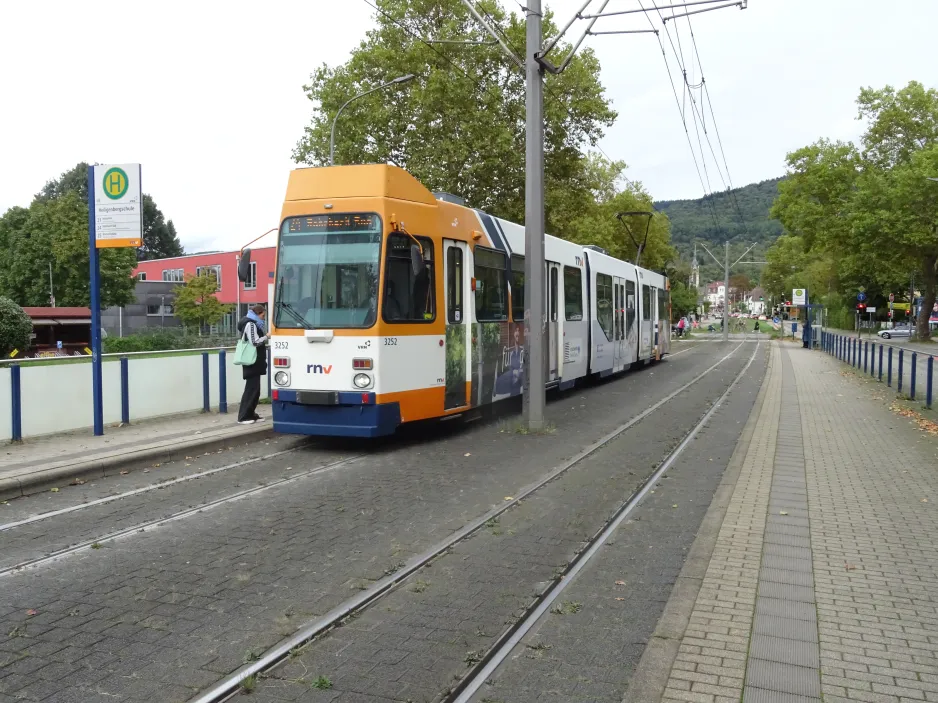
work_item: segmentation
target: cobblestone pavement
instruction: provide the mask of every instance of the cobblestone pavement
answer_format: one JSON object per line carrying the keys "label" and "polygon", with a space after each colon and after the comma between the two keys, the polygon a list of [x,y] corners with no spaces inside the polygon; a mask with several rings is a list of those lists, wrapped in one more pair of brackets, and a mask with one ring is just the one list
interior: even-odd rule
{"label": "cobblestone pavement", "polygon": [[[259,683],[252,697],[258,701],[406,701],[429,703],[445,693],[535,599],[694,425],[733,377],[716,373],[702,382],[707,391],[680,396],[554,481],[422,570],[405,585],[341,628],[314,643]],[[688,463],[681,474],[669,473],[636,526],[621,529],[622,544],[608,544],[610,555],[601,561],[616,561],[617,576],[606,570],[582,579],[548,618],[561,632],[530,643],[523,651],[531,656],[523,670],[527,683],[538,682],[534,697],[492,695],[489,700],[535,700],[580,701],[619,700],[625,687],[620,655],[638,658],[641,646],[628,636],[651,631],[683,561],[682,541],[688,547],[713,491],[698,491],[697,478],[715,487],[722,469],[711,468],[690,480]],[[758,389],[761,367],[752,367],[753,384],[739,396],[744,402],[713,421],[733,419],[732,429],[738,434]],[[613,593],[631,593],[636,595],[624,613]],[[636,613],[640,619],[631,629],[618,627]],[[331,684],[328,695],[314,686],[325,679]],[[618,578],[629,578],[632,587],[614,585]],[[677,499],[685,503],[678,514],[672,506]],[[726,444],[731,453],[735,437]],[[551,646],[560,651],[552,658]]]}
{"label": "cobblestone pavement", "polygon": [[[241,665],[245,658],[270,646],[311,617],[322,614],[360,588],[480,514],[699,373],[735,346],[707,345],[609,383],[569,393],[548,405],[548,418],[557,426],[553,435],[533,436],[512,432],[517,419],[440,431],[438,437],[420,444],[393,443],[356,464],[311,480],[276,488],[145,533],[124,538],[3,580],[0,589],[0,703],[11,697],[55,701],[181,701]],[[33,533],[36,555],[70,529],[65,516],[40,523],[46,531]],[[104,533],[112,531],[111,519],[126,519],[121,500],[91,509]],[[742,350],[704,379],[713,387],[736,373],[745,361]],[[191,504],[183,483],[167,491],[164,509]],[[321,449],[300,449],[291,464],[301,469],[321,460]],[[283,470],[283,463],[276,459],[256,464],[256,469]],[[64,492],[80,496],[86,486]]]}
{"label": "cobblestone pavement", "polygon": [[778,345],[773,352],[782,363],[774,364],[762,413],[705,578],[669,678],[664,700],[712,703],[775,701],[790,703],[868,701],[875,703],[938,701],[938,552],[936,546],[938,474],[934,471],[935,442],[881,406],[835,360],[823,354]]}

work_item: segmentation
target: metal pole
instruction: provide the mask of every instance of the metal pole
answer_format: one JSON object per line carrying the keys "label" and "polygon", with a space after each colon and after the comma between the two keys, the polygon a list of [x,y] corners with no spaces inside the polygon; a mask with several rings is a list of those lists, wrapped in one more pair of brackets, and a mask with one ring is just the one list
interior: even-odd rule
{"label": "metal pole", "polygon": [[879,359],[878,368],[879,366],[878,380],[882,383],[883,375],[883,344],[880,344],[879,351]]}
{"label": "metal pole", "polygon": [[543,78],[542,69],[536,58],[541,49],[542,37],[541,0],[528,0],[526,19],[526,156],[525,213],[525,352],[526,356],[523,406],[526,425],[529,430],[539,430],[544,428],[545,390],[545,364],[547,356],[544,346],[545,306],[544,210],[543,135]]}
{"label": "metal pole", "polygon": [[728,303],[729,299],[729,244],[728,240],[725,244],[724,280],[725,291],[724,300],[723,329],[723,341],[728,342],[728,323],[729,307]]}
{"label": "metal pole", "polygon": [[909,387],[910,391],[909,395],[911,400],[915,400],[917,367],[917,353],[913,351],[911,354],[910,379],[910,385]]}
{"label": "metal pole", "polygon": [[904,356],[904,350],[900,347],[898,354],[898,375],[897,390],[900,395],[902,391],[903,378]]}
{"label": "metal pole", "polygon": [[887,387],[892,387],[893,356],[893,347],[891,346],[889,347],[888,356],[887,383]]}
{"label": "metal pole", "polygon": [[100,436],[104,435],[103,420],[102,360],[100,280],[100,270],[99,257],[96,240],[94,192],[94,165],[88,168],[89,230],[90,296],[91,322],[93,420],[94,436]]}
{"label": "metal pole", "polygon": [[929,356],[927,360],[927,377],[926,400],[926,407],[931,410],[933,398],[933,365],[934,357]]}

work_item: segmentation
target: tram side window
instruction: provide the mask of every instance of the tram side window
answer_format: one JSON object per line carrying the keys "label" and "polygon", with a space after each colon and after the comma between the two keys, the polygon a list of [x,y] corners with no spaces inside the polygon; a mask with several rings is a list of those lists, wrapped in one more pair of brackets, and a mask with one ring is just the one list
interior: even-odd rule
{"label": "tram side window", "polygon": [[610,275],[598,273],[596,279],[596,293],[597,319],[606,337],[607,341],[611,341],[614,335],[613,324],[614,315],[616,314],[613,303],[613,291],[612,278]]}
{"label": "tram side window", "polygon": [[636,316],[636,304],[635,283],[632,281],[626,281],[626,330],[630,333],[635,322]]}
{"label": "tram side window", "polygon": [[581,321],[583,317],[582,271],[578,268],[564,266],[564,287],[565,319],[568,321]]}
{"label": "tram side window", "polygon": [[465,321],[463,309],[463,251],[454,245],[447,250],[447,294],[448,300],[447,321],[452,324],[458,324]]}
{"label": "tram side window", "polygon": [[669,299],[669,291],[665,289],[658,289],[658,319],[663,320],[668,319],[669,315],[670,300]]}
{"label": "tram side window", "polygon": [[415,276],[412,268],[410,248],[414,241],[411,237],[396,233],[388,236],[388,245],[384,285],[383,317],[386,322],[403,323],[431,322],[435,317],[435,308],[433,260],[433,246],[431,240],[417,236],[422,248],[425,265],[424,270]]}
{"label": "tram side window", "polygon": [[508,320],[508,298],[506,268],[506,257],[504,253],[482,248],[476,247],[474,251],[474,268],[476,320],[480,322],[499,322]]}
{"label": "tram side window", "polygon": [[642,306],[643,320],[651,320],[651,314],[652,300],[651,291],[650,286],[642,285]]}
{"label": "tram side window", "polygon": [[511,255],[511,297],[512,319],[516,322],[520,322],[524,320],[525,291],[525,271],[524,273],[525,259],[523,256],[515,255]]}

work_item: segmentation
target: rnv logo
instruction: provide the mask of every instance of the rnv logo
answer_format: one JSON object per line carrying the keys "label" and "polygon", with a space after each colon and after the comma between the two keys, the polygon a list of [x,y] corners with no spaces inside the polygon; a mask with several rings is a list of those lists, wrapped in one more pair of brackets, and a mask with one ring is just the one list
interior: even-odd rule
{"label": "rnv logo", "polygon": [[320,364],[311,364],[307,366],[307,373],[318,374],[323,374],[327,375],[331,373],[333,366],[331,365],[324,366]]}

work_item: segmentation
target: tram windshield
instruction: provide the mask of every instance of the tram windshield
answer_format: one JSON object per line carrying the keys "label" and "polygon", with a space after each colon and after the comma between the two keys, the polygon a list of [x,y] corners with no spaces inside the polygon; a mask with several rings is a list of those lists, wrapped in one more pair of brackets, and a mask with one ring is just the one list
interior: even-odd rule
{"label": "tram windshield", "polygon": [[274,310],[274,325],[280,328],[369,328],[376,322],[378,280],[382,227],[381,218],[375,214],[351,213],[306,216],[287,218],[281,226]]}

